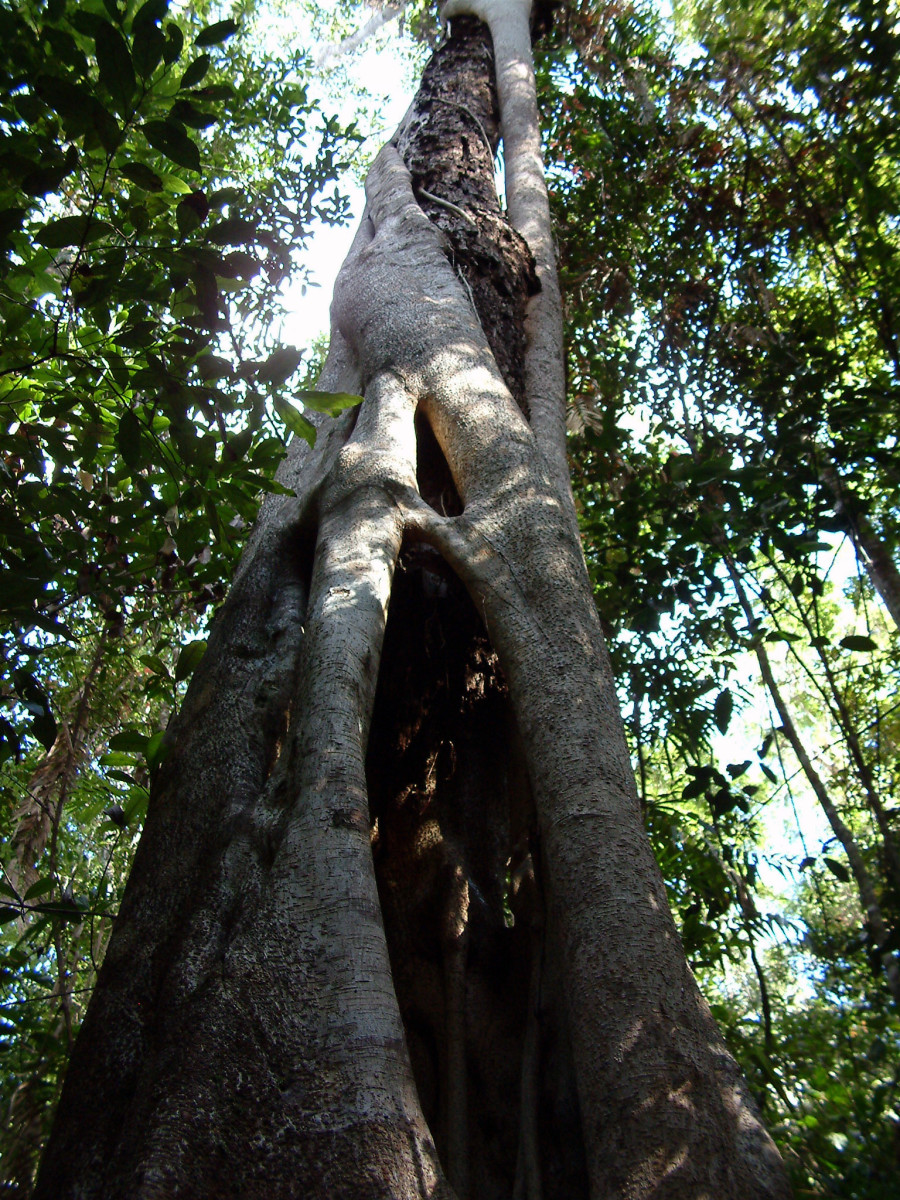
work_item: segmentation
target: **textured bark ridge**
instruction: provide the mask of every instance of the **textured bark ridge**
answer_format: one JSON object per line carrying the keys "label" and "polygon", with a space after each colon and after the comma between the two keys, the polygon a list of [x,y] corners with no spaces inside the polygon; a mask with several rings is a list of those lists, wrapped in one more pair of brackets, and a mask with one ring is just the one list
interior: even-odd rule
{"label": "textured bark ridge", "polygon": [[[587,1195],[584,1155],[558,972],[546,964],[541,988],[531,976],[541,967],[543,903],[533,865],[538,857],[536,819],[506,684],[482,617],[455,573],[433,548],[410,536],[395,576],[368,756],[370,805],[375,824],[373,847],[392,968],[419,1095],[451,1184],[458,1195],[505,1198],[525,1193],[528,1162],[541,1159],[547,1197]],[[444,252],[478,311],[484,333],[509,391],[526,412],[524,318],[537,285],[531,252],[500,211],[494,179],[498,124],[490,37],[481,23],[463,18],[425,73],[411,117],[398,140],[415,197],[447,241]],[[463,506],[452,475],[423,410],[418,417],[418,492],[441,516],[459,516]],[[537,1064],[538,1042],[545,1062],[540,1084],[522,1077]]]}
{"label": "textured bark ridge", "polygon": [[[555,351],[541,313],[553,308],[552,252],[524,219],[507,226],[492,191],[497,122],[488,35],[478,22],[459,15],[399,136],[378,157],[367,184],[368,210],[334,292],[332,347],[320,387],[363,391],[359,412],[322,425],[314,451],[295,448],[280,477],[299,498],[273,497],[264,513],[169,740],[126,898],[75,1053],[35,1195],[43,1200],[192,1197],[505,1199],[715,1197],[738,1200],[787,1196],[780,1162],[689,973],[647,842],[565,476]],[[500,79],[507,143],[534,147],[535,129],[520,120],[526,0],[486,3]]]}

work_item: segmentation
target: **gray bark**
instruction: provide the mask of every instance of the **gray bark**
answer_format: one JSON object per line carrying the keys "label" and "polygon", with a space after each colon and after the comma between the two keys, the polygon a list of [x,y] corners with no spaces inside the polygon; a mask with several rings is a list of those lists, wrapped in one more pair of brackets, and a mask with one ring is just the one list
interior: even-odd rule
{"label": "gray bark", "polygon": [[[453,272],[469,230],[490,231],[497,259],[521,261],[522,246],[463,173],[452,196],[418,173],[439,112],[479,126],[459,141],[459,163],[491,170],[487,111],[431,93],[421,96],[396,144],[381,151],[367,181],[368,213],[335,289],[333,352],[322,387],[363,392],[357,420],[323,424],[315,451],[297,453],[283,474],[302,500],[269,503],[170,739],[121,915],[78,1046],[36,1192],[39,1197],[500,1197],[512,1194],[519,1157],[529,1196],[781,1198],[788,1195],[780,1160],[688,969],[645,832],[568,489],[558,391],[542,333],[541,303],[534,305],[523,393],[503,353],[489,306],[472,307],[477,288]],[[437,595],[463,581],[475,634],[452,737],[436,740],[417,782],[382,796],[383,713],[375,694],[389,601],[405,588],[404,545],[430,562]],[[501,79],[522,49],[527,3],[488,5]],[[522,936],[495,918],[519,843],[529,883],[510,898]],[[499,791],[509,813],[506,831],[476,825]],[[539,1013],[527,1001],[531,949],[542,954]],[[423,485],[427,439],[436,439],[434,478],[448,470],[446,489]],[[493,748],[461,714],[468,704],[499,738]],[[391,734],[407,758],[421,727],[413,722]],[[546,301],[553,258],[535,246]],[[490,1059],[499,1038],[505,1050],[495,1073],[512,1084],[497,1091]],[[478,695],[509,703],[505,727]],[[477,54],[475,24],[460,20],[460,37]],[[418,945],[421,961],[409,972],[403,954]],[[429,913],[437,933],[429,941],[421,925]],[[542,1122],[556,1134],[533,1146]],[[424,1031],[415,1014],[440,1018]],[[391,693],[395,719],[405,701]]]}

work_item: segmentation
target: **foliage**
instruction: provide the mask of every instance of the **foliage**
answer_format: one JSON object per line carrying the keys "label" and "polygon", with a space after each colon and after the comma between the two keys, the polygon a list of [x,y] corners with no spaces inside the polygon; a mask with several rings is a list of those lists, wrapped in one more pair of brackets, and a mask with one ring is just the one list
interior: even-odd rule
{"label": "foliage", "polygon": [[1,451],[11,500],[4,513],[4,556],[14,578],[5,598],[14,621],[59,637],[65,608],[85,598],[113,623],[139,623],[156,593],[180,591],[182,601],[202,611],[221,591],[262,488],[268,489],[283,443],[266,405],[266,394],[295,374],[301,352],[274,345],[266,315],[291,268],[314,213],[336,221],[344,215],[340,196],[316,201],[316,195],[341,167],[341,130],[325,120],[315,153],[304,151],[311,108],[296,74],[301,60],[282,62],[219,48],[235,27],[229,20],[186,34],[155,0],[126,20],[97,6],[2,9],[8,60],[6,73],[3,313],[6,333],[0,365],[6,423]]}
{"label": "foliage", "polygon": [[168,0],[0,3],[0,411],[0,468],[4,489],[0,541],[4,568],[0,826],[4,840],[2,979],[7,1054],[0,1080],[0,1102],[10,1118],[1,1148],[5,1178],[26,1188],[70,1042],[124,882],[166,721],[203,651],[201,617],[222,597],[263,492],[283,490],[274,477],[288,431],[314,436],[299,407],[308,354],[278,341],[279,292],[286,278],[303,274],[302,254],[313,221],[338,222],[346,217],[346,201],[336,184],[359,140],[354,130],[320,113],[308,94],[304,52],[273,53],[249,36],[251,6],[227,16],[203,2],[170,10]]}
{"label": "foliage", "polygon": [[896,1145],[900,1091],[897,1013],[884,1010],[865,963],[845,951],[858,919],[851,891],[833,879],[813,882],[809,877],[796,902],[795,920],[808,931],[802,940],[775,945],[767,952],[765,980],[771,1011],[770,1035],[760,1017],[760,978],[740,970],[705,972],[702,978],[716,1016],[764,1108],[765,1116],[785,1149],[798,1192],[886,1200],[896,1191]]}
{"label": "foliage", "polygon": [[[900,413],[897,6],[875,0],[680,4],[671,28],[647,5],[574,1],[559,8],[539,71],[566,305],[574,482],[588,562],[611,649],[648,824],[690,959],[787,1155],[800,1192],[882,1200],[896,1178],[900,1048],[896,1010],[844,846],[820,811],[772,695],[757,679],[765,660],[803,746],[872,878],[895,957],[900,951],[900,880],[896,858],[900,641],[876,594],[871,538],[889,561],[900,543],[896,430]],[[172,12],[164,2],[0,3],[0,306],[5,335],[0,350],[4,686],[1,832],[5,842],[3,974],[5,1055],[0,1100],[12,1117],[1,1143],[6,1179],[27,1188],[68,1048],[126,876],[164,726],[203,650],[203,616],[223,593],[263,491],[273,490],[285,432],[310,433],[299,407],[331,404],[308,388],[315,353],[277,343],[280,284],[299,272],[311,220],[345,216],[337,184],[358,135],[315,113],[303,53],[270,52],[246,36],[252,8],[227,16],[202,3]],[[343,38],[357,7],[343,3],[313,15],[323,36]],[[412,5],[407,16],[424,31],[427,5]]]}
{"label": "foliage", "polygon": [[[783,1084],[756,1068],[752,1044],[735,1043],[763,1098],[778,1111],[801,1186],[843,1195],[885,1195],[882,1166],[864,1183],[866,1155],[885,1163],[895,1154],[889,1101],[865,1117],[865,1084],[834,1062],[845,1084],[826,1121],[791,1119],[785,1096],[812,1087],[813,1060],[793,1040],[790,996],[802,996],[808,979],[830,976],[845,959],[844,983],[808,1005],[807,1036],[823,1038],[836,1060],[834,1029],[861,1022],[887,1029],[896,1010],[837,832],[818,813],[772,694],[759,697],[752,681],[764,658],[811,762],[871,875],[895,959],[900,947],[895,807],[898,633],[876,597],[872,544],[889,562],[900,537],[896,443],[900,390],[895,294],[900,271],[896,8],[886,4],[772,3],[736,6],[716,0],[679,9],[680,27],[672,30],[646,5],[568,5],[540,69],[567,316],[573,465],[588,561],[612,652],[652,833],[691,960],[706,978],[750,980],[720,1012],[735,1029],[759,999],[759,975],[771,971],[769,1005]],[[835,884],[845,888],[846,937],[836,945],[809,937],[803,957],[784,948],[825,918],[815,907]],[[800,917],[769,891],[779,878],[808,898]],[[885,1080],[898,1070],[896,1035],[884,1038]],[[786,801],[792,829],[786,840],[776,827]],[[846,1144],[827,1140],[844,1121]]]}

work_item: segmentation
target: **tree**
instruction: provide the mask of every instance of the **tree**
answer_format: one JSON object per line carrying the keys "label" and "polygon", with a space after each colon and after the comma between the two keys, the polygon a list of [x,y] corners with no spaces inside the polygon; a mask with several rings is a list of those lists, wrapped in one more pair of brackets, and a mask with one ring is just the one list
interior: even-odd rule
{"label": "tree", "polygon": [[269,401],[275,388],[298,426],[304,420],[286,400],[309,358],[279,341],[279,291],[288,272],[303,281],[302,251],[313,216],[340,220],[344,203],[333,184],[359,137],[314,104],[304,87],[307,57],[300,49],[273,56],[245,35],[253,8],[241,5],[240,21],[211,18],[205,0],[170,11],[164,0],[124,5],[23,1],[0,5],[0,413],[2,603],[0,607],[0,851],[2,1032],[0,1186],[29,1188],[73,1038],[115,915],[146,805],[148,776],[165,725],[203,648],[203,616],[223,595],[265,490],[284,451],[284,427]]}
{"label": "tree", "polygon": [[[898,1048],[894,997],[898,957],[894,790],[897,637],[888,620],[897,529],[895,234],[887,214],[896,211],[896,10],[885,4],[732,4],[713,1],[690,8],[689,47],[640,5],[599,27],[585,4],[566,11],[577,54],[545,61],[546,119],[562,265],[572,395],[582,430],[570,443],[585,547],[626,708],[651,829],[691,962],[725,994],[756,938],[760,977],[747,985],[740,1036],[729,1036],[801,1189],[826,1186],[837,1194],[879,1194],[874,1164],[895,1141]],[[884,1077],[870,1119],[864,1083],[852,1098],[831,1082],[822,1024],[808,1024],[809,1043],[823,1043],[815,1069],[788,1035],[779,1012],[778,958],[765,946],[773,938],[804,943],[799,986],[830,997],[836,952],[852,961],[857,1010],[888,1033],[877,1046]],[[766,891],[775,868],[806,896],[803,921]],[[759,834],[781,801],[792,848],[765,846]],[[747,687],[747,652],[769,663],[768,702]],[[854,891],[827,939],[829,894],[842,883]],[[819,1114],[825,1089],[849,1132],[846,1140]],[[853,547],[861,578],[846,579]],[[766,1035],[766,987],[775,1047]],[[742,894],[752,899],[745,930]]]}
{"label": "tree", "polygon": [[367,214],[335,289],[332,342],[319,391],[364,397],[359,409],[320,423],[314,449],[297,441],[278,478],[286,491],[268,499],[156,768],[147,822],[96,990],[77,1042],[35,1195],[276,1195],[669,1195],[786,1196],[780,1161],[685,962],[643,825],[565,472],[561,328],[532,82],[527,0],[475,4],[493,32],[511,225],[501,218],[492,181],[497,128],[486,31],[454,4],[452,37],[433,59],[405,125],[369,172]]}

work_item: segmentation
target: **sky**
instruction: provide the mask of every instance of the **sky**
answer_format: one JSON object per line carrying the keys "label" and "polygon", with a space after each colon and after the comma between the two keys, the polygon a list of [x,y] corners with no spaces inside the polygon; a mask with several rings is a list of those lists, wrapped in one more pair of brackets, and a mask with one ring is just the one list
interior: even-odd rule
{"label": "sky", "polygon": [[[396,49],[397,21],[392,21],[377,35],[368,41],[341,69],[347,73],[348,85],[342,89],[344,99],[339,102],[323,93],[320,102],[324,112],[336,112],[347,123],[357,112],[357,96],[363,91],[374,98],[373,110],[363,114],[363,124],[372,125],[372,132],[362,149],[371,158],[398,126],[414,96],[415,86],[408,60]],[[350,198],[354,216],[352,221],[342,226],[317,225],[305,261],[318,287],[305,287],[299,280],[287,285],[284,293],[287,312],[281,340],[302,348],[329,330],[329,307],[336,275],[349,249],[365,204],[362,182],[353,178],[346,178],[340,185]]]}

